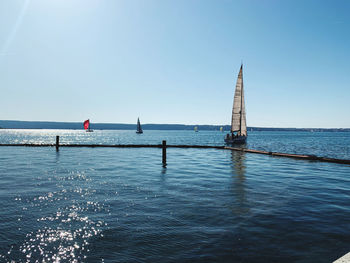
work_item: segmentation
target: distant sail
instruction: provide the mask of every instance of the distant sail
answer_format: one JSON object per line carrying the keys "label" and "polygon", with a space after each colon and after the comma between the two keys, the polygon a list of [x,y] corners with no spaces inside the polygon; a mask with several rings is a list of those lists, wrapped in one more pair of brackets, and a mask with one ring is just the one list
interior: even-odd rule
{"label": "distant sail", "polygon": [[241,65],[237,81],[236,86],[234,97],[234,101],[233,105],[231,125],[231,132],[236,132],[240,136],[246,136],[247,134],[246,119],[245,104],[244,99],[243,78],[243,66]]}
{"label": "distant sail", "polygon": [[84,123],[84,128],[86,132],[93,132],[92,128],[91,130],[90,127],[90,123],[89,119],[87,120],[85,120]]}
{"label": "distant sail", "polygon": [[198,127],[196,125],[194,128],[195,133],[196,132],[198,132]]}
{"label": "distant sail", "polygon": [[137,129],[136,133],[140,134],[144,133],[143,132],[140,122],[139,118],[138,117],[137,124]]}
{"label": "distant sail", "polygon": [[84,129],[87,130],[89,129],[90,123],[89,119],[87,120],[85,120],[84,123]]}

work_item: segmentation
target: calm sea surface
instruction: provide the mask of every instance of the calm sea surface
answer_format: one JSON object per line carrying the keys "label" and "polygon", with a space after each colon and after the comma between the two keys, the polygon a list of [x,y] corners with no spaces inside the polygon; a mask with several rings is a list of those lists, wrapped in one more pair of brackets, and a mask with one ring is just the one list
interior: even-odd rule
{"label": "calm sea surface", "polygon": [[[26,147],[0,147],[0,262],[331,262],[350,251],[350,165],[345,165],[298,160],[222,150],[192,149],[179,149],[171,148],[167,150],[167,169],[161,166],[161,149],[77,148],[61,148],[57,153],[53,147],[36,148]],[[209,131],[146,131],[141,135],[136,135],[134,131],[96,131],[92,133],[70,130],[0,130],[0,143],[55,143],[55,135],[60,135],[60,143],[113,144],[159,144],[165,139],[168,144],[194,144],[223,145],[224,133]],[[261,150],[308,154],[338,158],[350,159],[350,133],[302,132],[250,132],[246,147]]]}

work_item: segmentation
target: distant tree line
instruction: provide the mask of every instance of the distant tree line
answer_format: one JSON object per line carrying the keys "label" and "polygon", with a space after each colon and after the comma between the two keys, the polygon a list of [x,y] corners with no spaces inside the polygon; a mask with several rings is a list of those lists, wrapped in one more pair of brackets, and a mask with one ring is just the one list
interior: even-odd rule
{"label": "distant tree line", "polygon": [[[59,122],[37,121],[24,121],[4,120],[0,120],[0,129],[68,129],[73,129],[78,130],[83,129],[83,122]],[[194,130],[194,127],[197,127],[199,131],[203,130],[210,131],[219,131],[222,126],[225,132],[230,131],[230,125],[195,125],[173,124],[143,124],[142,127],[145,130]],[[350,128],[284,128],[262,127],[248,127],[248,131],[294,131],[317,132],[338,132],[342,131],[349,132]],[[91,123],[91,128],[97,130],[136,130],[136,124],[108,123]]]}

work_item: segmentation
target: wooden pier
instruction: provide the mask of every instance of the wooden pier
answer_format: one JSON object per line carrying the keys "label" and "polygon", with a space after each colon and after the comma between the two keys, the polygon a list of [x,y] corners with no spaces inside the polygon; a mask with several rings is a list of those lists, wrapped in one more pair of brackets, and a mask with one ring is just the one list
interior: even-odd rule
{"label": "wooden pier", "polygon": [[258,154],[269,155],[273,157],[281,157],[312,161],[327,162],[331,163],[346,164],[350,165],[350,160],[324,157],[321,157],[313,155],[289,154],[288,153],[270,152],[236,147],[222,146],[198,145],[168,145],[163,139],[162,144],[117,144],[111,145],[89,144],[59,144],[59,136],[56,136],[56,143],[54,144],[0,144],[0,146],[34,147],[55,147],[58,152],[60,147],[70,147],[72,148],[77,147],[100,148],[162,148],[162,163],[165,168],[166,164],[166,148],[184,148],[207,149],[212,149],[227,150]]}

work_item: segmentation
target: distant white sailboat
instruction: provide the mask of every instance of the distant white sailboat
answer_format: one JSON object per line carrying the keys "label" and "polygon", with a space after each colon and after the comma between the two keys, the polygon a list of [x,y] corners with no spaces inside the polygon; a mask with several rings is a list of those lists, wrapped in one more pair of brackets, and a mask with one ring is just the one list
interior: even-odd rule
{"label": "distant white sailboat", "polygon": [[243,65],[241,65],[237,80],[235,92],[234,96],[234,100],[232,112],[231,127],[231,133],[227,134],[225,138],[225,143],[232,144],[245,143],[248,135],[247,134],[246,118],[245,105],[244,97],[243,80]]}
{"label": "distant white sailboat", "polygon": [[196,132],[198,132],[198,127],[196,125],[194,128],[195,133]]}
{"label": "distant white sailboat", "polygon": [[138,134],[142,134],[143,132],[140,122],[139,118],[138,117],[137,124],[137,129],[136,133]]}

